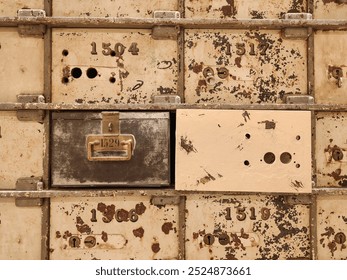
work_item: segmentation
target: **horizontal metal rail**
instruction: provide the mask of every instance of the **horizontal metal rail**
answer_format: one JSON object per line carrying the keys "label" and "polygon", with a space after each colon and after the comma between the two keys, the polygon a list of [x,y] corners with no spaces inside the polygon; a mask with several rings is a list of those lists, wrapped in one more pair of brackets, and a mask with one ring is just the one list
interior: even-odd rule
{"label": "horizontal metal rail", "polygon": [[177,26],[185,28],[202,29],[281,29],[290,27],[293,28],[312,28],[316,30],[347,30],[347,20],[330,20],[314,19],[310,20],[304,19],[202,19],[188,19],[184,18],[176,19],[138,18],[94,17],[39,17],[35,18],[31,17],[0,17],[0,26],[7,27],[22,25],[44,25],[52,27],[71,28],[151,28],[155,26]]}
{"label": "horizontal metal rail", "polygon": [[178,109],[213,109],[236,110],[296,110],[319,111],[347,111],[347,104],[216,104],[211,103],[197,104],[161,104],[157,103],[141,104],[75,104],[41,103],[0,103],[0,111],[32,110],[40,110],[51,111],[64,110],[68,111],[81,110],[95,111],[106,110],[117,110],[121,111],[125,110],[136,111],[174,111]]}
{"label": "horizontal metal rail", "polygon": [[6,190],[0,190],[0,198],[43,198],[66,197],[104,197],[127,196],[184,196],[193,194],[210,195],[226,195],[230,196],[237,195],[272,195],[277,196],[281,195],[302,197],[301,196],[326,195],[347,195],[347,189],[337,188],[317,188],[313,189],[312,194],[279,193],[272,193],[260,192],[256,193],[248,192],[234,192],[222,191],[224,192],[208,191],[201,192],[193,191],[177,191],[173,189],[141,189],[129,188],[127,189],[77,189],[68,189],[64,190],[60,189],[53,189],[37,191],[28,191]]}

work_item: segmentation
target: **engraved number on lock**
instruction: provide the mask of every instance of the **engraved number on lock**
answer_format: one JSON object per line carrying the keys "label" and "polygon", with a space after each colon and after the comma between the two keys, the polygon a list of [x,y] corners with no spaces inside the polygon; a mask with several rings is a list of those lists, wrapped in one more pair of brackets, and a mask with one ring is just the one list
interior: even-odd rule
{"label": "engraved number on lock", "polygon": [[[245,207],[235,207],[235,213],[236,219],[239,221],[245,221],[248,216],[250,220],[255,220],[259,217],[259,215],[262,220],[267,220],[269,219],[271,214],[269,208],[263,207],[259,209],[257,209],[254,207],[247,208]],[[226,220],[232,220],[232,208],[227,206],[226,210],[226,214],[225,216]]]}
{"label": "engraved number on lock", "polygon": [[[91,45],[92,48],[91,53],[93,55],[98,55],[98,53],[97,49],[100,48],[102,49],[102,53],[104,56],[108,56],[119,57],[123,55],[127,47],[125,46],[121,43],[117,43],[114,45],[110,44],[112,43],[107,43],[103,42],[99,47],[96,42],[92,42]],[[128,49],[128,51],[133,55],[138,55],[139,51],[140,51],[136,42],[132,42]]]}
{"label": "engraved number on lock", "polygon": [[[133,222],[137,222],[139,218],[138,214],[136,213],[135,209],[131,209],[130,211],[127,211],[123,209],[116,209],[114,214],[110,215],[105,215],[102,217],[102,221],[105,223],[109,223],[111,222],[113,218],[118,222],[120,222],[118,223],[130,221]],[[97,217],[97,213],[96,209],[92,209],[91,212],[91,222],[96,222],[98,221]]]}
{"label": "engraved number on lock", "polygon": [[236,54],[240,56],[245,55],[256,56],[257,54],[262,55],[266,55],[267,50],[270,46],[270,44],[266,42],[262,42],[257,45],[253,43],[247,43],[249,44],[243,43],[237,43],[233,45],[228,42],[227,41],[225,51],[226,55],[232,56],[232,53],[234,49]]}
{"label": "engraved number on lock", "polygon": [[106,137],[108,138],[101,138],[100,141],[100,146],[103,148],[115,148],[120,147],[120,142],[119,138],[115,137],[114,138],[110,137]]}

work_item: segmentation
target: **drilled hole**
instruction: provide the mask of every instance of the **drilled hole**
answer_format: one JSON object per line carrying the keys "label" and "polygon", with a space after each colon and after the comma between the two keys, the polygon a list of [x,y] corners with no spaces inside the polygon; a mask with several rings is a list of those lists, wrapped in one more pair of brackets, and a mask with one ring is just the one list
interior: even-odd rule
{"label": "drilled hole", "polygon": [[264,160],[267,164],[271,164],[275,162],[275,158],[276,159],[274,154],[271,152],[269,152],[264,155]]}
{"label": "drilled hole", "polygon": [[111,83],[115,83],[116,82],[116,78],[114,77],[110,77],[109,80]]}
{"label": "drilled hole", "polygon": [[68,56],[69,52],[68,50],[64,49],[62,52],[63,57],[64,56]]}
{"label": "drilled hole", "polygon": [[245,160],[244,163],[245,166],[249,166],[250,162],[247,160]]}
{"label": "drilled hole", "polygon": [[246,139],[250,139],[251,137],[251,135],[247,133],[248,134],[245,134]]}
{"label": "drilled hole", "polygon": [[97,70],[94,68],[89,68],[87,71],[87,77],[91,79],[95,78],[98,74]]}
{"label": "drilled hole", "polygon": [[296,140],[300,140],[301,139],[300,135],[297,135],[296,138]]}
{"label": "drilled hole", "polygon": [[116,56],[116,52],[112,50],[110,53],[110,54],[112,57]]}
{"label": "drilled hole", "polygon": [[300,168],[300,164],[296,164],[296,168]]}
{"label": "drilled hole", "polygon": [[72,77],[76,78],[76,79],[81,77],[82,73],[82,70],[79,68],[73,68],[71,71],[71,73]]}
{"label": "drilled hole", "polygon": [[63,77],[62,79],[62,83],[65,84],[66,84],[70,81],[69,80],[67,77]]}
{"label": "drilled hole", "polygon": [[280,157],[280,161],[285,164],[287,164],[291,162],[292,157],[290,153],[286,152],[285,152],[281,154]]}

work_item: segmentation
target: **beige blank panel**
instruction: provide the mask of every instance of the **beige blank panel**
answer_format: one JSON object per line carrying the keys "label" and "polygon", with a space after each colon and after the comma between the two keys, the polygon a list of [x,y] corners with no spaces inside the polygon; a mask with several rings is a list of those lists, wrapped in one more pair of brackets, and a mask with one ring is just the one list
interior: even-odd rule
{"label": "beige blank panel", "polygon": [[316,114],[316,155],[317,177],[317,183],[319,187],[347,187],[347,139],[346,135],[347,129],[347,113],[343,112],[321,112]]}
{"label": "beige blank panel", "polygon": [[233,31],[221,30],[195,30],[187,29],[185,35],[185,80],[186,84],[185,95],[186,103],[192,104],[197,103],[236,103],[241,104],[264,103],[283,103],[283,95],[288,94],[305,94],[307,90],[307,49],[305,40],[296,40],[282,39],[280,31],[245,31],[237,30]]}
{"label": "beige blank panel", "polygon": [[51,259],[174,259],[178,259],[178,205],[155,206],[151,204],[149,197],[130,196],[124,197],[118,196],[113,198],[55,198],[51,200]]}
{"label": "beige blank panel", "polygon": [[23,177],[38,177],[43,176],[44,133],[42,124],[34,122],[22,122],[17,120],[16,112],[0,112],[0,155],[1,159],[0,168],[0,189],[14,189],[18,178]]}
{"label": "beige blank panel", "polygon": [[[346,94],[347,88],[347,58],[344,53],[344,51],[347,47],[347,31],[317,31],[314,37],[315,39],[315,46],[314,50],[315,54],[315,97],[317,103],[343,104],[347,104],[347,98]],[[338,79],[334,77],[336,68],[341,70],[341,86],[338,85]]]}
{"label": "beige blank panel", "polygon": [[347,11],[347,2],[344,0],[315,0],[314,3],[314,18],[319,19],[346,19]]}
{"label": "beige blank panel", "polygon": [[25,207],[23,208],[15,206],[15,199],[6,199],[2,198],[0,201],[0,259],[5,260],[22,260],[41,259],[41,207]]}
{"label": "beige blank panel", "polygon": [[0,28],[0,73],[2,73],[0,80],[0,102],[17,102],[16,96],[24,93],[39,94],[43,94],[43,89],[44,85],[43,80],[43,58],[44,40],[40,38],[24,37],[19,36],[17,28]]}
{"label": "beige blank panel", "polygon": [[281,196],[237,195],[239,196],[189,195],[186,202],[186,259],[244,259],[248,260],[255,259],[310,259],[310,206],[301,204],[295,205],[288,204],[285,197]]}
{"label": "beige blank panel", "polygon": [[56,16],[85,17],[127,17],[144,18],[153,17],[154,11],[167,10],[177,10],[177,0],[151,0],[147,1],[129,0],[125,1],[119,0],[97,0],[92,2],[81,0],[55,0],[53,3],[53,15]]}
{"label": "beige blank panel", "polygon": [[347,230],[347,197],[343,195],[336,196],[322,195],[317,198],[317,247],[317,253],[318,259],[328,260],[329,259],[347,259],[347,244],[346,240]]}
{"label": "beige blank panel", "polygon": [[9,16],[14,17],[12,16],[17,16],[17,11],[20,9],[26,8],[37,9],[43,9],[44,5],[44,0],[0,0],[0,16]]}
{"label": "beige blank panel", "polygon": [[306,12],[306,0],[297,1],[293,0],[287,0],[283,1],[271,0],[265,2],[258,0],[249,1],[245,0],[186,0],[185,7],[185,16],[188,18],[192,17],[199,18],[236,18],[240,19],[247,18],[255,19],[270,18],[282,18],[282,15],[289,12]]}
{"label": "beige blank panel", "polygon": [[152,40],[150,30],[125,30],[75,29],[69,31],[65,29],[54,29],[53,34],[53,71],[52,76],[53,102],[76,103],[150,103],[153,95],[176,93],[177,75],[177,48],[175,40]]}
{"label": "beige blank panel", "polygon": [[304,111],[245,111],[237,110],[233,111],[217,110],[177,110],[176,147],[176,189],[181,190],[216,191],[274,192],[293,193],[311,193],[311,127],[310,112]]}

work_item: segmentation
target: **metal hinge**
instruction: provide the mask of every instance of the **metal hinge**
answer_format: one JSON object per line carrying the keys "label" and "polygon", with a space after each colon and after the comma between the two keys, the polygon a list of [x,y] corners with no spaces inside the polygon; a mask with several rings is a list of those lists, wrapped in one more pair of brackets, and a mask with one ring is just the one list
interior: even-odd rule
{"label": "metal hinge", "polygon": [[162,94],[164,95],[157,95],[153,96],[153,103],[160,104],[179,104],[181,103],[181,99],[180,96],[176,95],[166,94]]}
{"label": "metal hinge", "polygon": [[[20,36],[31,37],[29,36],[36,37],[43,37],[46,31],[46,26],[41,24],[31,24],[29,25],[18,25],[18,32]],[[44,10],[38,9],[19,9],[17,12],[18,19],[29,19],[42,18],[46,17],[46,14]]]}
{"label": "metal hinge", "polygon": [[[43,189],[43,185],[42,178],[40,177],[31,177],[25,178],[19,178],[16,183],[16,190],[19,191],[39,191]],[[16,198],[15,201],[15,205],[18,207],[27,207],[42,206],[43,204],[43,199],[41,198]]]}
{"label": "metal hinge", "polygon": [[[152,29],[152,38],[156,40],[163,40],[167,39],[176,40],[180,30],[178,26],[154,26]],[[161,19],[179,19],[181,14],[177,11],[154,11],[154,18]]]}
{"label": "metal hinge", "polygon": [[[308,28],[284,28],[282,32],[283,37],[287,39],[307,39],[311,34],[311,30]],[[284,19],[289,20],[311,20],[312,18],[312,14],[308,13],[288,13],[284,15]]]}
{"label": "metal hinge", "polygon": [[159,196],[161,197],[157,196],[151,198],[151,204],[158,207],[162,207],[168,205],[179,205],[180,201],[180,197],[178,196]]}
{"label": "metal hinge", "polygon": [[[43,110],[17,110],[17,119],[21,121],[30,121],[43,122],[45,115],[45,111]],[[19,94],[21,95],[17,95],[17,102],[20,103],[45,103],[45,98],[43,95],[25,94]]]}
{"label": "metal hinge", "polygon": [[285,95],[284,98],[284,102],[287,104],[314,104],[314,100],[313,96],[308,95],[294,94],[292,95]]}

